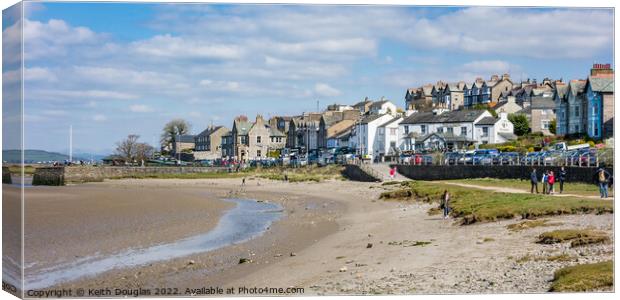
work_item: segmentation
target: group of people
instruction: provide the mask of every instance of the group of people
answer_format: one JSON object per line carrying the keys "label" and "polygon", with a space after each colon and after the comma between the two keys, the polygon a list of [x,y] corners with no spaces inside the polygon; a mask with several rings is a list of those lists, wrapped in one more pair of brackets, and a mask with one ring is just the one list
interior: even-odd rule
{"label": "group of people", "polygon": [[[542,194],[551,194],[555,193],[554,184],[559,181],[560,188],[559,193],[562,193],[564,188],[564,183],[566,179],[567,173],[564,167],[561,168],[557,175],[552,171],[548,170],[543,173],[541,180],[543,187]],[[608,190],[612,180],[611,174],[603,168],[599,168],[596,173],[595,177],[595,181],[599,188],[601,198],[608,198]],[[531,189],[531,193],[539,193],[538,186],[538,177],[535,167],[530,174]]]}
{"label": "group of people", "polygon": [[[552,171],[548,170],[544,172],[541,178],[541,181],[543,185],[543,194],[552,194],[556,192],[554,187],[556,182],[559,182],[560,188],[559,194],[563,192],[564,184],[566,177],[566,170],[562,166],[557,175]],[[535,167],[530,175],[531,189],[531,193],[534,193],[535,190],[537,194],[539,193],[538,186],[538,177]]]}

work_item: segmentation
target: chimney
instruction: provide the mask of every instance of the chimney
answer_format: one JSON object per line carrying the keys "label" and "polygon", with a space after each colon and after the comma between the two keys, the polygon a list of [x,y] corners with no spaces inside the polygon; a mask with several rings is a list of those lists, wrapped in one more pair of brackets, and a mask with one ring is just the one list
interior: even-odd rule
{"label": "chimney", "polygon": [[499,76],[495,74],[491,76],[491,81],[497,81],[499,80]]}
{"label": "chimney", "polygon": [[502,80],[506,80],[510,79],[510,77],[508,73],[504,73],[502,76],[501,80],[502,78]]}
{"label": "chimney", "polygon": [[614,74],[614,72],[612,68],[611,69],[611,64],[593,64],[590,75],[592,76],[603,75],[607,75]]}
{"label": "chimney", "polygon": [[263,119],[262,115],[257,115],[256,118],[256,122],[257,124],[260,120],[261,123],[264,123],[264,119]]}

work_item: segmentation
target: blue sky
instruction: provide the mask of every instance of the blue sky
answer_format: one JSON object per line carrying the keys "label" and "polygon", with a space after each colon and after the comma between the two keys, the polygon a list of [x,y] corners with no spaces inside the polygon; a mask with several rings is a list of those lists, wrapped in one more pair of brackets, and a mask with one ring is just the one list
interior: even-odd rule
{"label": "blue sky", "polygon": [[[366,97],[377,99],[383,96],[403,107],[406,88],[439,81],[471,81],[477,77],[489,78],[493,74],[510,73],[512,80],[547,77],[569,79],[586,78],[592,63],[613,63],[613,11],[609,9],[548,9],[456,7],[249,5],[164,4],[123,3],[27,3],[25,7],[24,32],[25,46],[25,148],[67,152],[69,124],[74,126],[74,147],[87,152],[108,153],[114,149],[114,143],[131,133],[139,134],[143,141],[156,144],[163,124],[174,118],[185,118],[192,124],[194,133],[198,133],[212,122],[230,127],[234,116],[244,114],[252,118],[258,113],[266,116],[298,114],[316,109],[317,99],[322,108],[331,103],[354,103]],[[5,20],[3,26],[4,39],[19,26]],[[16,74],[6,67],[3,74],[5,81]]]}

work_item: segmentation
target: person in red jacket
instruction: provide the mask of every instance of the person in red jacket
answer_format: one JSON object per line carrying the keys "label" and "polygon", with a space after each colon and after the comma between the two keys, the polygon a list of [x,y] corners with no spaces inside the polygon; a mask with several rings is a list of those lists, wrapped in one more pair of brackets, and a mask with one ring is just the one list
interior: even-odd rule
{"label": "person in red jacket", "polygon": [[548,192],[549,194],[553,194],[554,192],[554,188],[555,178],[553,170],[552,172],[551,170],[548,176],[548,180],[549,186]]}

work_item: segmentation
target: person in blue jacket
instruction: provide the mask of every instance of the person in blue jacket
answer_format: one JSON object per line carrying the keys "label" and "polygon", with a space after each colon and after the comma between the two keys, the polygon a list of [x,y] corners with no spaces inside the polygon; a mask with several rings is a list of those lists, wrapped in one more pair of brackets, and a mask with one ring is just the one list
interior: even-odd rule
{"label": "person in blue jacket", "polygon": [[530,174],[531,188],[531,193],[534,193],[534,189],[535,189],[537,194],[539,193],[538,188],[538,180],[537,175],[535,167]]}

